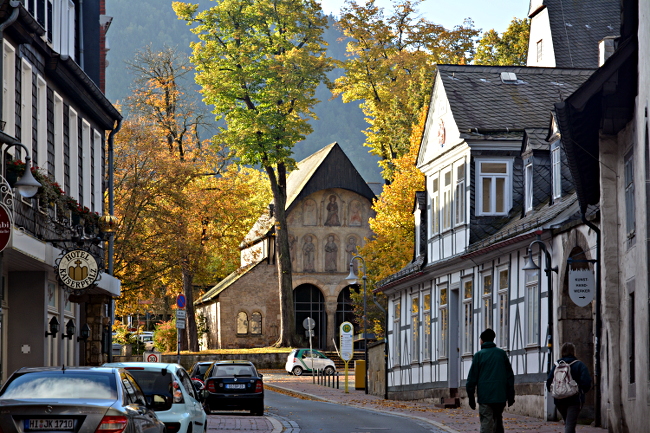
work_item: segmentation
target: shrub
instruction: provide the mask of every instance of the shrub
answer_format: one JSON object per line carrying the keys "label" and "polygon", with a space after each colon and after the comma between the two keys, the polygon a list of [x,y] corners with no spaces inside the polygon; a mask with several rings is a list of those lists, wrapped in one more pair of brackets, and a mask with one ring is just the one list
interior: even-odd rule
{"label": "shrub", "polygon": [[161,352],[169,352],[177,350],[177,338],[176,319],[174,318],[169,321],[157,324],[154,333],[154,345],[157,350]]}

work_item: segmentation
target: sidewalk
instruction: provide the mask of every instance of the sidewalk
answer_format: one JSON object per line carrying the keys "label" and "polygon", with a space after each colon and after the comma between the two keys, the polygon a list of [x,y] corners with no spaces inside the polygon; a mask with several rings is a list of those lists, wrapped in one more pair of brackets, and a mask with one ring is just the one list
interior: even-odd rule
{"label": "sidewalk", "polygon": [[[439,409],[428,403],[388,400],[375,396],[366,394],[363,390],[354,390],[354,374],[350,372],[348,394],[344,393],[344,377],[340,381],[340,389],[332,388],[314,384],[311,376],[296,377],[279,370],[263,370],[265,386],[267,389],[298,397],[326,401],[331,403],[342,404],[383,412],[388,412],[426,421],[445,431],[452,433],[479,432],[479,412],[466,409]],[[523,432],[564,433],[564,427],[561,422],[546,422],[540,419],[504,413],[504,424],[506,432]],[[577,433],[605,433],[607,430],[590,426],[578,425],[576,429]]]}

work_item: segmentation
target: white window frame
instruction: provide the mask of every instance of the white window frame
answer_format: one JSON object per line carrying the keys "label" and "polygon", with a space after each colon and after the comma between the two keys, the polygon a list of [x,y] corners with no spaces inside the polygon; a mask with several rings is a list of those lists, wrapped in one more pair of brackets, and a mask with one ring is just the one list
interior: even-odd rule
{"label": "white window frame", "polygon": [[552,177],[552,187],[553,199],[557,199],[561,197],[562,193],[562,184],[561,161],[561,155],[560,140],[551,143],[551,155]]}
{"label": "white window frame", "polygon": [[431,179],[431,191],[430,195],[431,205],[431,219],[430,228],[432,237],[440,232],[440,211],[439,180],[438,176]]}
{"label": "white window frame", "polygon": [[33,139],[32,126],[32,65],[24,59],[21,59],[21,109],[22,113],[21,118],[21,141],[28,149],[31,157],[32,154],[32,143]]}
{"label": "white window frame", "polygon": [[440,340],[439,344],[438,357],[443,359],[448,357],[449,335],[449,289],[447,285],[438,286],[438,292],[439,308],[438,306],[439,315],[438,319],[440,332],[439,333]]}
{"label": "white window frame", "polygon": [[394,338],[393,347],[393,364],[398,366],[401,365],[401,299],[396,299],[393,304],[393,340]]}
{"label": "white window frame", "polygon": [[54,92],[54,137],[54,162],[53,166],[55,171],[54,176],[57,183],[64,187],[65,183],[64,168],[64,157],[63,134],[63,99],[58,93]]}
{"label": "white window frame", "polygon": [[69,107],[68,123],[69,127],[68,135],[69,139],[69,161],[70,159],[69,167],[70,185],[69,190],[70,196],[79,199],[79,184],[80,176],[79,169],[78,122],[79,120],[77,112],[71,107]]}
{"label": "white window frame", "polygon": [[452,207],[453,203],[452,196],[452,171],[450,167],[449,169],[442,173],[442,216],[441,214],[442,220],[441,228],[443,232],[451,229],[452,225],[452,214],[453,216]]}
{"label": "white window frame", "polygon": [[420,322],[419,318],[420,310],[420,300],[419,293],[415,293],[411,295],[411,362],[416,364],[419,360],[420,344]]}
{"label": "white window frame", "polygon": [[93,194],[91,181],[93,168],[90,164],[94,161],[91,155],[91,128],[89,123],[84,119],[82,119],[82,134],[81,138],[82,146],[82,162],[81,179],[83,187],[83,205],[94,211],[100,212],[98,211],[102,209],[96,209],[92,200]]}
{"label": "white window frame", "polygon": [[15,114],[16,92],[16,48],[4,39],[3,50],[4,61],[3,64],[3,95],[2,120],[5,122],[4,131],[7,135],[14,137],[15,133],[16,113]]}
{"label": "white window frame", "polygon": [[493,302],[494,284],[492,271],[481,274],[481,301],[482,299],[481,308],[483,323],[483,330],[488,328],[493,329]]}
{"label": "white window frame", "polygon": [[534,179],[533,166],[532,162],[528,162],[525,167],[525,178],[524,182],[525,184],[525,211],[528,212],[533,210],[534,184]]}
{"label": "white window frame", "polygon": [[422,321],[423,333],[422,331],[423,339],[423,346],[422,350],[423,356],[423,360],[432,360],[432,340],[431,319],[432,299],[431,292],[432,291],[428,290],[422,293],[422,297],[423,301],[422,305],[423,315]]}
{"label": "white window frame", "polygon": [[43,77],[37,74],[37,144],[38,158],[32,162],[41,167],[47,168],[48,157],[47,132],[47,84]]}
{"label": "white window frame", "polygon": [[529,346],[539,346],[540,310],[539,304],[540,302],[540,274],[539,270],[524,271],[524,273],[526,292],[525,296],[526,304],[526,344]]}
{"label": "white window frame", "polygon": [[465,188],[467,173],[465,161],[464,160],[457,163],[455,167],[455,172],[456,176],[455,183],[456,184],[454,198],[454,206],[455,210],[454,215],[454,220],[455,226],[461,225],[466,222],[466,186]]}
{"label": "white window frame", "polygon": [[[92,150],[94,165],[92,168],[94,175],[92,178],[92,188],[94,192],[94,208],[90,208],[97,212],[101,213],[103,206],[103,198],[102,165],[103,155],[102,150],[103,142],[103,138],[99,131],[93,129],[93,135]],[[89,175],[88,182],[91,182],[91,178]]]}
{"label": "white window frame", "polygon": [[508,267],[504,267],[497,270],[498,293],[499,304],[498,335],[499,346],[502,348],[507,348],[509,341],[509,297],[510,275]]}
{"label": "white window frame", "polygon": [[[477,197],[476,214],[479,216],[496,216],[507,215],[512,206],[512,159],[508,159],[476,158],[476,193]],[[482,165],[492,163],[505,164],[506,169],[506,173],[486,173],[482,171]],[[488,179],[493,180],[490,184],[490,202],[488,211],[483,210],[485,197],[483,195],[483,180]],[[496,198],[497,194],[497,184],[499,179],[503,179],[503,211],[499,212],[496,210],[497,204]]]}
{"label": "white window frame", "polygon": [[473,304],[474,294],[473,279],[468,279],[462,281],[463,311],[462,319],[463,321],[462,326],[463,332],[462,345],[462,354],[473,354]]}
{"label": "white window frame", "polygon": [[540,40],[536,42],[536,51],[537,63],[541,63],[543,59],[543,39],[540,39]]}

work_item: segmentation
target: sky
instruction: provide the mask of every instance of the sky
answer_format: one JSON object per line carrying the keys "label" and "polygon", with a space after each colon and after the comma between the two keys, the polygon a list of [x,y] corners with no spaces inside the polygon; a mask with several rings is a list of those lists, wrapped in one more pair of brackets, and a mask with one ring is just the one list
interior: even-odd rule
{"label": "sky", "polygon": [[[500,33],[504,32],[513,18],[525,18],[528,12],[529,0],[424,0],[419,7],[419,11],[422,16],[433,23],[443,25],[447,30],[463,23],[464,19],[468,17],[472,18],[475,28],[480,29],[484,32],[488,30],[493,29]],[[338,16],[340,8],[344,5],[344,0],[320,0],[324,13]],[[376,0],[376,4],[388,12],[392,10],[391,0]],[[360,2],[365,0],[357,0]]]}

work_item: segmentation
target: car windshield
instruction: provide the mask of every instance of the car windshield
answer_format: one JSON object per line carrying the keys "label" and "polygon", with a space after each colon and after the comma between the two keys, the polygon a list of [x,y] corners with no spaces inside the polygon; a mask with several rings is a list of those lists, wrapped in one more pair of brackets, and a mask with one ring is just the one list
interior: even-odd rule
{"label": "car windshield", "polygon": [[46,399],[50,398],[63,399],[110,399],[115,400],[117,397],[116,384],[114,375],[109,373],[66,372],[36,372],[23,374],[14,378],[6,387],[0,395],[0,399]]}
{"label": "car windshield", "polygon": [[215,377],[233,377],[237,376],[240,377],[244,376],[253,377],[255,374],[254,370],[252,367],[244,365],[225,365],[223,366],[217,366],[213,375]]}
{"label": "car windshield", "polygon": [[171,395],[172,391],[172,382],[173,378],[172,374],[168,372],[167,374],[163,375],[160,369],[154,371],[140,370],[132,370],[127,368],[127,370],[135,379],[140,386],[143,392],[148,395],[155,394]]}

